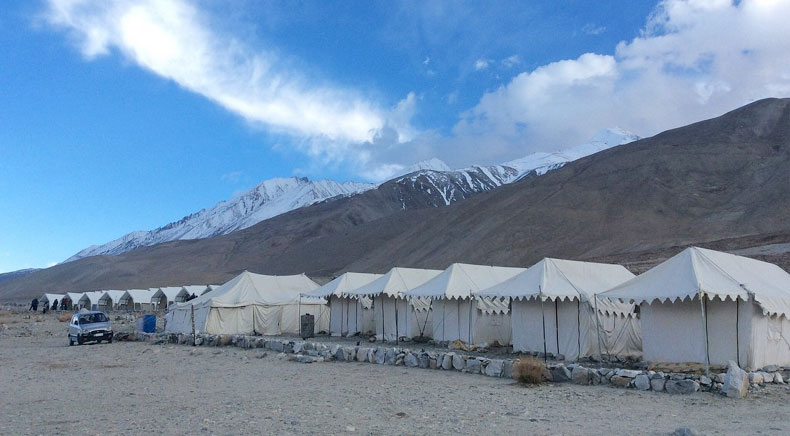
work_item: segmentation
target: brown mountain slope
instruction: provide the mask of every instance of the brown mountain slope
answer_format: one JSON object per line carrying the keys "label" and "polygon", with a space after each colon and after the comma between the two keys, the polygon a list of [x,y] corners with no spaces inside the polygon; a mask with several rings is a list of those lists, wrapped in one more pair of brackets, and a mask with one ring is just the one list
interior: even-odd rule
{"label": "brown mountain slope", "polygon": [[224,281],[243,269],[276,274],[304,272],[314,275],[329,275],[345,270],[380,272],[394,265],[442,268],[455,261],[526,266],[545,256],[579,259],[634,260],[648,264],[688,244],[699,244],[729,249],[790,240],[790,99],[769,99],[753,103],[725,115],[592,155],[538,178],[527,179],[443,208],[401,211],[397,193],[386,185],[367,194],[297,210],[229,235],[204,240],[171,242],[112,257],[93,257],[43,270],[0,286],[0,299],[20,299],[46,291],[141,287]]}

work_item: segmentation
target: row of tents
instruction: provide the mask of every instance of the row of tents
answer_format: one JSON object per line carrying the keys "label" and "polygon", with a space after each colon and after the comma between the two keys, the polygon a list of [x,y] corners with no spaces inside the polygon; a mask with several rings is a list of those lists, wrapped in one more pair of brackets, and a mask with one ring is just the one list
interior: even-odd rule
{"label": "row of tents", "polygon": [[172,305],[167,315],[166,331],[184,333],[233,334],[298,334],[300,316],[308,313],[315,316],[315,331],[326,330],[333,336],[352,336],[371,332],[379,340],[390,341],[421,336],[439,341],[511,345],[516,352],[552,355],[569,360],[602,355],[639,358],[649,362],[724,365],[731,359],[748,368],[790,364],[790,275],[774,264],[693,246],[638,276],[617,265],[546,258],[526,269],[456,263],[443,270],[392,267],[385,275],[348,272],[321,286],[304,276],[267,276],[245,272],[224,285],[192,301]]}
{"label": "row of tents", "polygon": [[90,291],[77,293],[71,292],[63,294],[45,293],[39,299],[39,305],[45,306],[49,309],[57,307],[64,310],[71,309],[77,310],[82,309],[109,311],[114,310],[137,311],[146,311],[163,310],[173,304],[186,301],[200,296],[220,286],[218,285],[188,285],[143,289]]}
{"label": "row of tents", "polygon": [[[315,332],[326,331],[333,336],[375,335],[377,340],[391,341],[418,337],[469,344],[511,344],[515,352],[540,353],[570,360],[594,356],[636,357],[652,363],[697,363],[722,366],[732,359],[743,367],[757,369],[769,365],[790,366],[790,275],[774,264],[693,246],[638,276],[617,265],[546,258],[527,269],[454,263],[444,270],[394,267],[383,275],[348,272],[321,286],[304,275],[274,276],[244,272],[228,282],[182,303],[174,296],[166,316],[166,331],[175,333],[240,334],[276,335],[301,333],[300,315],[313,314]],[[128,299],[136,299],[135,292],[124,291]]]}

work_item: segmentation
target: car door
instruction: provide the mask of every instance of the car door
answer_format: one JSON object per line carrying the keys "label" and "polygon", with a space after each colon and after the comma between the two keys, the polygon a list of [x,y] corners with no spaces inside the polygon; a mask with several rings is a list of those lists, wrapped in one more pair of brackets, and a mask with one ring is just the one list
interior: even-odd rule
{"label": "car door", "polygon": [[69,334],[70,336],[74,336],[76,337],[78,333],[77,328],[78,330],[78,318],[77,316],[73,316],[70,323],[69,328]]}

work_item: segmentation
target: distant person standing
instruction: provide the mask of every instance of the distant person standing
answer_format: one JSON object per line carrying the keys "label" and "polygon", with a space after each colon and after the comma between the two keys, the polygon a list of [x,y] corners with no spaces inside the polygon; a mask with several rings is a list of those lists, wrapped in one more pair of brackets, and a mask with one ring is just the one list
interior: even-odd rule
{"label": "distant person standing", "polygon": [[58,307],[59,303],[57,299],[55,299],[52,305],[52,310],[54,311],[58,310]]}
{"label": "distant person standing", "polygon": [[61,305],[60,303],[61,309],[62,310],[69,310],[71,306],[71,300],[66,295],[61,301]]}
{"label": "distant person standing", "polygon": [[36,312],[38,307],[38,303],[39,303],[37,298],[34,298],[31,303],[30,310]]}

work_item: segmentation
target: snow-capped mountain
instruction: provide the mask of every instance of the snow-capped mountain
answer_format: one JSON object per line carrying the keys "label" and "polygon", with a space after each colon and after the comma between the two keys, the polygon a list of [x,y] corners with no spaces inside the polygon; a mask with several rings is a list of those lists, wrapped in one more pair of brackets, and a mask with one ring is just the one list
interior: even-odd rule
{"label": "snow-capped mountain", "polygon": [[547,172],[561,167],[569,162],[595,153],[614,146],[624,144],[639,139],[636,135],[618,128],[611,128],[600,131],[587,143],[556,152],[539,152],[495,166],[476,166],[455,170],[449,170],[447,165],[439,159],[432,159],[415,164],[412,171],[404,171],[402,176],[397,177],[386,183],[400,186],[397,195],[404,209],[428,206],[437,207],[451,204],[476,194],[494,189],[505,184],[509,184],[528,176],[540,176]]}
{"label": "snow-capped mountain", "polygon": [[337,197],[356,195],[372,189],[384,190],[390,199],[404,209],[445,206],[472,196],[527,177],[542,175],[569,162],[611,147],[639,139],[637,135],[615,128],[602,130],[587,143],[556,152],[538,152],[500,165],[471,167],[454,170],[441,160],[434,158],[417,163],[401,171],[399,175],[378,185],[365,183],[349,182],[341,183],[329,180],[313,181],[306,178],[278,178],[265,181],[254,188],[238,196],[151,231],[137,231],[105,244],[89,247],[69,258],[66,262],[94,255],[115,255],[168,241],[205,238],[229,233],[249,227],[269,218],[303,207]]}
{"label": "snow-capped mountain", "polygon": [[350,182],[341,183],[329,180],[313,181],[303,177],[270,179],[232,199],[220,202],[210,209],[205,209],[151,231],[135,231],[106,244],[88,247],[66,260],[67,262],[94,255],[111,255],[123,253],[141,247],[176,240],[204,238],[228,233],[246,228],[264,220],[292,210],[336,197],[352,195],[374,188],[373,184]]}
{"label": "snow-capped mountain", "polygon": [[442,207],[479,193],[488,191],[513,181],[519,174],[517,170],[506,166],[475,166],[463,169],[438,171],[430,169],[419,170],[396,178],[381,186],[389,185],[397,187],[397,194],[403,209],[423,207]]}
{"label": "snow-capped mountain", "polygon": [[641,139],[636,135],[619,128],[608,128],[600,131],[587,143],[571,147],[562,151],[552,152],[537,152],[521,158],[504,163],[503,165],[517,170],[519,174],[513,181],[519,180],[528,175],[538,176],[564,165],[569,162],[615,146],[624,144]]}

